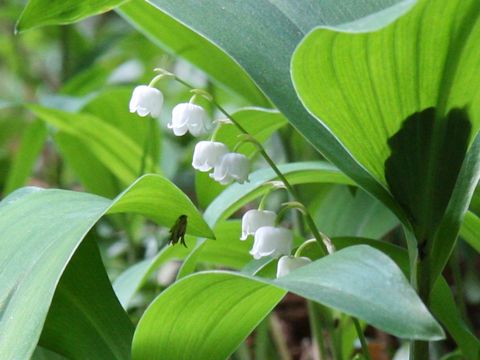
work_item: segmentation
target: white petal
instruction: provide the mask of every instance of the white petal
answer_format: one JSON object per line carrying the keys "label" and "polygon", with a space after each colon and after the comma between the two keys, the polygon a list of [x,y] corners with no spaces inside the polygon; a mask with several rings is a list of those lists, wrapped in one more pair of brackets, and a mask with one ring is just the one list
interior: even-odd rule
{"label": "white petal", "polygon": [[292,271],[299,268],[309,264],[311,261],[308,257],[304,257],[282,256],[279,260],[277,266],[277,278],[284,276],[288,274]]}
{"label": "white petal", "polygon": [[219,142],[205,141],[201,141],[196,144],[193,156],[192,162],[192,166],[196,169],[200,171],[209,171],[220,163],[221,158],[228,152],[228,147],[224,144]]}
{"label": "white petal", "polygon": [[172,111],[172,120],[171,122],[173,130],[174,129],[181,126],[182,130],[185,125],[193,136],[199,136],[205,134],[207,131],[207,127],[208,117],[204,109],[200,106],[194,104],[188,103],[182,103],[176,105]]}
{"label": "white petal", "polygon": [[255,232],[254,241],[254,245],[250,253],[256,258],[271,255],[275,257],[283,255],[289,255],[292,249],[293,235],[291,231],[287,229],[270,226],[262,226]]}
{"label": "white petal", "polygon": [[248,236],[255,234],[256,230],[264,226],[274,226],[276,218],[276,213],[271,211],[265,210],[249,210],[243,215],[242,220],[242,233],[241,240],[246,240]]}
{"label": "white petal", "polygon": [[155,117],[159,116],[163,105],[163,94],[158,89],[148,86],[144,85],[140,85],[135,88],[132,95],[129,105],[130,112],[137,112],[141,116],[145,116],[151,114]]}

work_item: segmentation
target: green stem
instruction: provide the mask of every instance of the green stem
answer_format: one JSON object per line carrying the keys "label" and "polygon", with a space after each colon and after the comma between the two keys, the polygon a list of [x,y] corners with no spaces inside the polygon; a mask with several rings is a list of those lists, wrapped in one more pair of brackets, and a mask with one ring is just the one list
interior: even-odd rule
{"label": "green stem", "polygon": [[318,348],[319,356],[319,360],[327,360],[327,353],[324,339],[323,330],[323,324],[321,320],[321,316],[315,303],[311,301],[307,301],[308,308],[309,320],[311,331],[312,342],[316,343]]}
{"label": "green stem", "polygon": [[[420,257],[419,261],[417,265],[417,291],[424,304],[428,307],[430,306],[430,301],[431,283],[428,262],[427,260]],[[410,360],[420,360],[429,359],[429,343],[426,341],[413,341],[411,345],[410,354]]]}
{"label": "green stem", "polygon": [[296,257],[300,257],[304,249],[312,244],[317,242],[316,239],[311,239],[304,242],[299,246],[294,255]]}
{"label": "green stem", "polygon": [[223,123],[219,122],[218,123],[215,129],[212,134],[211,139],[210,137],[210,141],[214,142],[217,136],[222,124]]}
{"label": "green stem", "polygon": [[262,197],[258,207],[258,210],[262,210],[262,212],[265,208],[266,200],[271,192],[272,192],[273,188],[270,188]]}
{"label": "green stem", "polygon": [[[278,177],[284,184],[287,190],[292,196],[295,200],[299,201],[299,197],[296,191],[283,174],[278,168],[274,162],[266,152],[264,148],[261,144],[257,142],[257,146],[259,150],[259,152]],[[327,249],[323,242],[322,237],[319,231],[316,226],[314,220],[307,208],[304,215],[307,224],[310,230],[317,241],[323,253],[322,255],[327,255],[328,253]],[[244,134],[250,136],[249,132],[230,115],[215,99],[211,98],[210,101]],[[196,89],[192,85],[174,75],[175,80],[181,83],[192,90]]]}
{"label": "green stem", "polygon": [[144,175],[146,166],[147,159],[150,151],[150,148],[151,138],[154,131],[154,119],[149,117],[148,122],[148,127],[147,132],[145,135],[145,140],[142,157],[141,160],[141,164],[140,168],[139,175],[140,176]]}
{"label": "green stem", "polygon": [[290,360],[292,358],[286,345],[286,340],[282,330],[280,320],[279,322],[278,316],[273,312],[270,317],[270,324],[272,333],[272,337],[275,344],[277,348],[278,353],[281,360]]}
{"label": "green stem", "polygon": [[450,266],[452,270],[452,273],[456,290],[455,293],[455,298],[459,308],[461,314],[463,319],[471,329],[472,325],[469,318],[467,314],[467,309],[464,298],[464,294],[465,290],[464,285],[460,264],[460,250],[458,242],[450,260]]}
{"label": "green stem", "polygon": [[362,329],[359,322],[357,318],[352,317],[353,322],[358,336],[362,347],[362,351],[366,360],[371,360],[367,342]]}

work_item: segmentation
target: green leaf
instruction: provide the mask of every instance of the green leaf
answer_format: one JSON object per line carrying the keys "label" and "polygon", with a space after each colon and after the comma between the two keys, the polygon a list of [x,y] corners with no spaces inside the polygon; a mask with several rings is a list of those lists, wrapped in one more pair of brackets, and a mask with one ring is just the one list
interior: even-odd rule
{"label": "green leaf", "polygon": [[54,140],[59,152],[64,160],[66,165],[71,168],[76,177],[81,183],[86,191],[98,195],[109,198],[113,197],[121,191],[123,187],[114,174],[95,155],[90,147],[76,136],[60,131],[54,135]]}
{"label": "green leaf", "polygon": [[307,1],[298,6],[288,2],[274,2],[266,0],[247,0],[239,2],[227,2],[220,0],[206,0],[200,8],[194,0],[175,1],[163,0],[149,0],[153,5],[212,41],[232,57],[250,74],[252,78],[297,130],[301,132],[316,149],[362,187],[393,208],[397,206],[386,189],[361,165],[327,127],[308,113],[298,99],[290,78],[290,61],[295,48],[304,36],[317,25],[326,25],[332,27],[340,27],[343,23],[343,29],[362,30],[372,30],[384,25],[406,12],[415,2],[411,0],[360,0],[353,2],[345,0]]}
{"label": "green leaf", "polygon": [[109,210],[109,214],[128,212],[141,214],[151,219],[160,224],[170,228],[173,225],[180,215],[187,215],[188,223],[186,234],[214,239],[214,234],[197,210],[192,202],[177,186],[167,179],[158,175],[146,175],[140,178],[122,193],[118,196]]}
{"label": "green leaf", "polygon": [[90,100],[80,111],[91,114],[101,119],[105,122],[115,127],[132,140],[141,148],[143,149],[147,135],[151,135],[150,154],[155,163],[158,163],[158,158],[160,154],[160,148],[163,133],[160,131],[158,122],[154,122],[154,134],[150,134],[148,119],[142,119],[137,114],[133,114],[128,111],[128,106],[132,93],[132,88],[110,88],[100,93]]}
{"label": "green leaf", "polygon": [[[90,114],[77,114],[46,108],[36,105],[30,105],[29,108],[33,113],[44,121],[60,130],[81,140],[98,159],[106,167],[117,176],[124,185],[132,183],[136,179],[139,174],[143,149],[121,131],[104,121]],[[148,156],[146,169],[152,168],[152,161]]]}
{"label": "green leaf", "polygon": [[398,219],[381,203],[362,190],[357,188],[353,191],[345,186],[335,186],[318,200],[313,200],[311,207],[315,208],[315,203],[319,202],[316,209],[312,211],[317,227],[330,237],[349,236],[355,236],[376,239],[381,238],[399,224]]}
{"label": "green leaf", "polygon": [[448,330],[451,335],[462,351],[464,358],[468,360],[477,360],[480,355],[480,342],[470,330],[463,320],[458,308],[447,283],[443,277],[441,277],[436,282],[432,291],[431,311]]}
{"label": "green leaf", "polygon": [[32,171],[35,162],[40,152],[43,147],[47,137],[47,131],[44,123],[39,121],[35,121],[26,128],[21,141],[21,145],[16,155],[6,181],[4,193],[8,194],[18,188],[25,185],[26,182]]}
{"label": "green leaf", "polygon": [[[433,314],[442,324],[453,338],[460,348],[465,358],[469,360],[477,360],[480,349],[480,342],[468,328],[461,314],[458,309],[451,291],[447,283],[443,277],[440,276],[433,287],[431,295],[431,310]],[[390,257],[402,270],[407,277],[409,274],[409,262],[406,250],[390,243],[375,240],[360,238],[334,238],[332,239],[337,249],[341,249],[361,243],[374,247]]]}
{"label": "green leaf", "polygon": [[29,0],[22,13],[16,25],[16,31],[19,32],[42,26],[48,25],[69,24],[80,20],[89,16],[107,12],[127,0],[89,0],[85,1],[65,0]]}
{"label": "green leaf", "polygon": [[177,282],[166,290],[151,304],[142,317],[137,327],[132,346],[132,359],[138,359],[173,359],[226,359],[285,295],[285,291],[238,274],[225,272],[212,272],[196,274]]}
{"label": "green leaf", "polygon": [[0,203],[0,226],[3,230],[0,234],[0,266],[2,270],[0,277],[0,331],[2,338],[0,345],[0,353],[6,358],[28,358],[33,351],[37,342],[55,290],[64,269],[85,235],[98,220],[106,213],[132,212],[144,215],[164,226],[170,227],[181,214],[187,215],[189,222],[186,232],[193,235],[212,238],[213,234],[188,197],[167,179],[157,175],[146,175],[138,180],[114,200],[110,200],[90,194],[59,190],[43,190],[35,188],[24,188],[14,192]]}
{"label": "green leaf", "polygon": [[443,338],[443,331],[429,313],[396,265],[384,254],[368,246],[361,245],[348,248],[316,261],[277,280],[270,280],[221,271],[194,274],[177,282],[160,295],[145,312],[138,325],[134,337],[132,351],[133,359],[196,359],[201,358],[226,359],[240,343],[271,310],[288,291],[335,308],[345,313],[360,317],[371,324],[400,337],[433,340]]}
{"label": "green leaf", "polygon": [[[287,122],[284,116],[277,111],[259,108],[245,108],[232,113],[233,118],[261,143],[267,140],[275,131],[284,126]],[[212,180],[207,173],[196,172],[196,191],[199,202],[202,207],[206,207],[226,188]],[[225,144],[232,150],[239,141],[239,136],[241,133],[235,125],[231,124],[222,125],[215,137],[215,141],[221,142]],[[245,143],[237,151],[251,158],[257,149],[253,144]]]}
{"label": "green leaf", "polygon": [[94,353],[96,358],[107,359],[129,359],[131,340],[134,328],[131,322],[116,298],[102,262],[97,246],[92,240],[87,239],[79,247],[70,261],[57,286],[45,323],[40,340],[41,346],[73,359],[88,359]]}
{"label": "green leaf", "polygon": [[381,252],[365,245],[359,245],[349,247],[316,261],[311,264],[274,281],[275,284],[309,299],[340,310],[348,314],[359,317],[369,323],[398,337],[437,340],[443,338],[443,332],[421,301],[400,270],[392,260]]}
{"label": "green leaf", "polygon": [[292,59],[292,78],[303,104],[317,119],[325,124],[359,163],[369,172],[382,187],[387,188],[404,211],[400,212],[390,205],[407,227],[412,226],[418,243],[426,243],[431,257],[430,271],[433,281],[440,272],[449,256],[476,182],[480,174],[477,134],[480,126],[479,75],[477,71],[480,52],[480,3],[476,1],[423,0],[410,12],[389,26],[374,33],[342,33],[320,28],[313,30],[298,47]]}
{"label": "green leaf", "polygon": [[248,75],[238,63],[206,38],[192,31],[188,27],[143,0],[133,0],[118,8],[116,11],[153,42],[166,51],[184,58],[209,74],[212,80],[226,88],[232,90],[249,101],[252,105],[269,106],[269,102]]}
{"label": "green leaf", "polygon": [[466,215],[462,224],[460,232],[460,236],[470,245],[478,252],[480,252],[480,218],[472,212],[468,211]]}

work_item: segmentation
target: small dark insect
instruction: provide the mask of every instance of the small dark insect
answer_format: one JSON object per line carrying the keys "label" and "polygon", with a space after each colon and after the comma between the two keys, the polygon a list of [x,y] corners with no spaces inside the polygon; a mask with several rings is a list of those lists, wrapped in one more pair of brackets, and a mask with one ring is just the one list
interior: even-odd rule
{"label": "small dark insect", "polygon": [[184,246],[187,247],[186,243],[185,242],[185,235],[187,227],[187,216],[185,215],[181,215],[176,221],[174,225],[171,227],[170,232],[170,237],[168,243],[169,244],[173,244],[173,245],[177,244],[180,239],[180,243]]}

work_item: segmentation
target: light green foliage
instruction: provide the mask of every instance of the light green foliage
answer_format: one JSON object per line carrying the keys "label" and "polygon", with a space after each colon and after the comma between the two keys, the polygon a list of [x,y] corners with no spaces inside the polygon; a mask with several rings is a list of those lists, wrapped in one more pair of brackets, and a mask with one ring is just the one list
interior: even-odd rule
{"label": "light green foliage", "polygon": [[[191,30],[173,17],[142,0],[132,0],[118,8],[117,11],[150,39],[154,43],[169,52],[177,55],[191,62],[210,75],[212,79],[228,89],[232,90],[249,101],[253,105],[268,106],[268,101],[248,75],[235,61],[206,38]],[[196,3],[196,8],[207,6],[205,3],[200,6]]]}
{"label": "light green foliage", "polygon": [[21,148],[18,152],[11,169],[8,174],[5,186],[5,194],[9,194],[9,193],[25,184],[30,174],[36,160],[46,140],[46,129],[45,124],[39,121],[36,121],[29,125],[22,136],[21,144]]}
{"label": "light green foliage", "polygon": [[[40,333],[56,287],[64,269],[85,235],[104,213],[133,212],[144,215],[167,227],[171,226],[179,215],[186,214],[189,220],[187,232],[198,236],[213,237],[213,234],[187,197],[171,183],[160,176],[150,175],[140,179],[113,201],[90,194],[59,190],[43,190],[36,188],[24,188],[13,193],[0,204],[0,225],[4,230],[0,236],[0,244],[3,250],[0,256],[0,263],[3,270],[0,279],[1,292],[0,325],[2,336],[0,351],[6,358],[12,358],[14,353],[19,358],[26,358],[33,350]],[[18,338],[26,339],[19,347]]]}
{"label": "light green foliage", "polygon": [[[359,353],[355,348],[364,331],[368,345],[385,345],[385,357],[395,353],[403,340],[412,340],[412,360],[430,358],[478,360],[480,349],[474,314],[478,306],[479,197],[480,157],[480,3],[476,0],[239,0],[140,0],[30,1],[7,0],[0,10],[0,86],[6,90],[0,95],[0,310],[0,358],[11,359],[254,359],[302,357],[342,360],[367,358],[365,345]],[[309,257],[313,262],[276,279],[278,258],[251,259],[254,235],[240,242],[243,213],[260,205],[281,214],[276,226],[293,230],[293,254]],[[220,185],[206,173],[192,170],[192,154],[197,142],[212,139],[249,158],[249,182]],[[175,136],[169,127],[173,106],[190,101],[203,107],[210,120],[223,123],[213,134]],[[128,112],[133,87],[150,84],[157,67],[171,73],[153,84],[163,95],[163,104],[155,118]],[[171,227],[186,218],[185,244],[172,242]],[[214,156],[222,147],[205,146],[203,155]],[[82,19],[112,10],[116,11],[75,24]],[[296,333],[313,341],[297,343]],[[236,146],[250,135],[257,141]],[[387,342],[383,331],[398,339]],[[200,95],[193,98],[190,83]],[[306,329],[307,310],[311,329]]]}
{"label": "light green foliage", "polygon": [[105,12],[110,10],[116,6],[128,0],[88,0],[84,1],[66,0],[29,0],[21,15],[16,27],[17,31],[23,31],[45,25],[60,24],[68,24],[82,19],[89,16]]}
{"label": "light green foliage", "polygon": [[[388,189],[402,210],[386,202],[408,227],[412,227],[418,243],[431,248],[432,256],[427,261],[433,280],[441,272],[449,256],[480,173],[478,144],[480,139],[477,135],[480,123],[478,99],[480,95],[477,84],[480,79],[477,70],[480,51],[480,5],[476,0],[463,2],[436,0],[419,2],[411,12],[385,28],[371,33],[343,33],[320,28],[314,30],[299,45],[292,59],[292,78],[303,104],[320,121],[326,125],[345,147],[381,186]],[[356,62],[349,61],[355,55]]]}
{"label": "light green foliage", "polygon": [[[287,290],[362,318],[375,325],[400,337],[430,339],[443,338],[442,330],[428,312],[395,264],[384,254],[367,246],[354,246],[317,261],[282,278],[270,281],[229,272],[208,272],[192,275],[181,280],[160,295],[147,310],[141,320],[135,333],[132,350],[134,359],[195,359],[207,357],[214,359],[223,359],[233,352],[240,342],[278,302]],[[412,319],[405,323],[405,315]]]}

